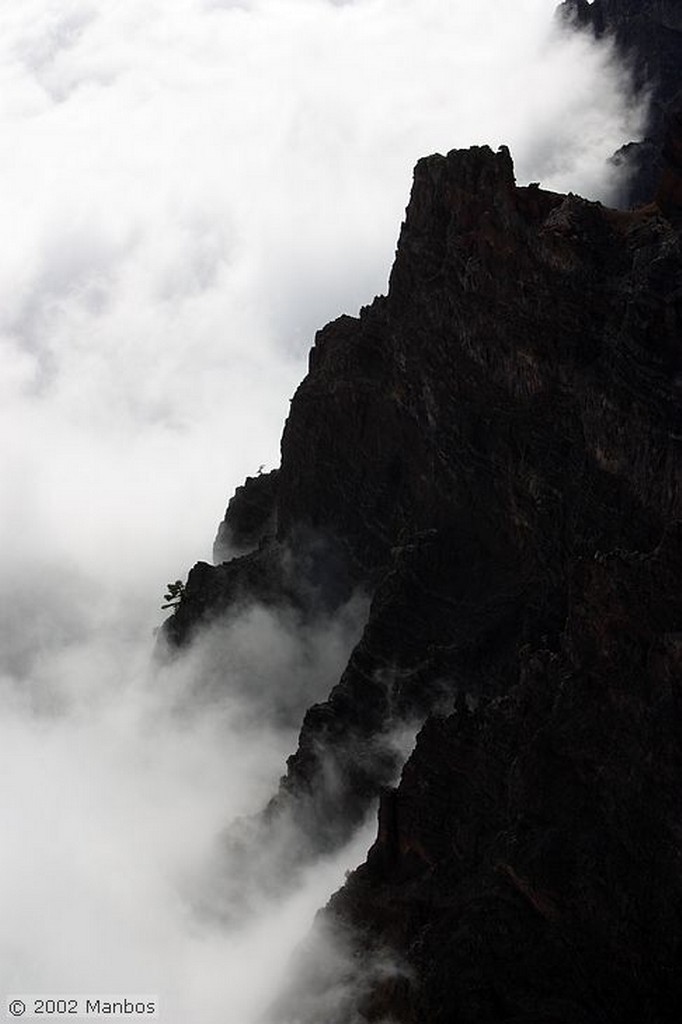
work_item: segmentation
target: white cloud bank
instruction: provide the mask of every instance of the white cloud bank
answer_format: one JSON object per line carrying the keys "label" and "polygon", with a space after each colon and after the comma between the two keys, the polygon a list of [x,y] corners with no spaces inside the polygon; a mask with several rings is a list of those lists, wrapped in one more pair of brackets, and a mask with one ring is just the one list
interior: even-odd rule
{"label": "white cloud bank", "polygon": [[[222,631],[213,628],[183,659],[150,673],[138,647],[93,636],[51,658],[43,678],[35,668],[32,690],[4,692],[0,725],[0,805],[4,810],[0,868],[3,915],[0,930],[0,1016],[5,994],[146,994],[159,998],[161,1019],[169,1024],[248,1024],[266,1009],[284,978],[292,944],[310,928],[315,911],[343,880],[343,869],[364,857],[374,826],[370,824],[338,855],[309,866],[296,889],[281,901],[259,900],[259,912],[234,930],[217,923],[212,902],[225,899],[225,873],[231,868],[221,837],[229,821],[260,809],[272,795],[306,705],[324,696],[338,676],[365,618],[366,603],[355,599],[335,617],[295,631],[290,616],[251,606],[230,618]],[[254,848],[250,855],[268,863],[272,878],[278,867],[268,861],[270,850]],[[286,843],[287,822],[276,842]]]}
{"label": "white cloud bank", "polygon": [[[271,975],[337,877],[320,872],[279,916],[262,920],[237,948],[232,937],[201,934],[181,898],[182,878],[200,871],[207,850],[231,814],[253,809],[272,788],[294,734],[266,728],[241,738],[228,710],[182,729],[145,675],[164,584],[208,552],[227,497],[248,471],[276,464],[282,421],[315,329],[342,311],[353,312],[385,287],[415,159],[428,152],[484,142],[511,145],[519,179],[599,196],[609,191],[604,160],[638,129],[622,71],[584,38],[552,35],[553,0],[337,0],[21,0],[0,0],[0,638],[2,797],[6,810],[0,879],[2,970],[6,988],[91,988],[106,980],[165,995],[175,1008],[165,1020],[249,1024],[262,981],[261,957]],[[188,1010],[203,980],[212,996],[194,1015]]]}
{"label": "white cloud bank", "polygon": [[163,578],[208,550],[220,510],[232,488],[261,463],[274,466],[287,399],[300,378],[314,330],[342,311],[353,312],[385,286],[414,163],[424,153],[483,142],[511,145],[519,178],[597,195],[605,186],[604,160],[634,129],[620,72],[583,38],[551,39],[552,0],[454,2],[450,0],[362,0],[338,6],[323,0],[242,0],[128,0],[107,6],[90,0],[5,0],[0,9],[0,289],[0,365],[3,501],[7,540],[21,555],[93,562],[133,583],[143,559]]}

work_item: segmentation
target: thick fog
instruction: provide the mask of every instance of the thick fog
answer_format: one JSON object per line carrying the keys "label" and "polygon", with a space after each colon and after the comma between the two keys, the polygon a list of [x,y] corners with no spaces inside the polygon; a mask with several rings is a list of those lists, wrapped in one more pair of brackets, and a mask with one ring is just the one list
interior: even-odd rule
{"label": "thick fog", "polygon": [[276,465],[282,425],[316,328],[384,292],[416,159],[428,153],[478,143],[510,145],[518,179],[607,199],[613,186],[607,157],[639,131],[642,113],[631,103],[626,72],[607,49],[553,28],[553,0],[334,0],[0,0],[0,732],[0,785],[3,813],[0,858],[0,992],[138,992],[158,995],[167,1024],[251,1024],[279,988],[291,952],[347,869],[364,858],[373,824],[333,860],[312,865],[295,890],[235,932],[204,919],[191,894],[210,891],[216,843],[232,818],[259,810],[275,790],[307,704],[327,695],[361,630],[367,603],[361,594],[337,616],[302,632],[294,619],[256,607],[241,609],[176,666],[154,670],[150,663],[165,585],[208,554],[228,497],[247,474]]}

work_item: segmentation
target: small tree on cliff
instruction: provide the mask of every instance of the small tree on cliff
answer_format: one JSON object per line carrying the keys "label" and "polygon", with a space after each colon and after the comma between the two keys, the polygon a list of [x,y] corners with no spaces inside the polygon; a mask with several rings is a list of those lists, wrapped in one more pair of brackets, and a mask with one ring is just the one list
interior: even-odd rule
{"label": "small tree on cliff", "polygon": [[167,593],[164,594],[164,600],[169,603],[162,604],[162,610],[167,608],[176,607],[180,602],[184,593],[185,588],[184,583],[180,580],[176,580],[175,582],[167,584]]}

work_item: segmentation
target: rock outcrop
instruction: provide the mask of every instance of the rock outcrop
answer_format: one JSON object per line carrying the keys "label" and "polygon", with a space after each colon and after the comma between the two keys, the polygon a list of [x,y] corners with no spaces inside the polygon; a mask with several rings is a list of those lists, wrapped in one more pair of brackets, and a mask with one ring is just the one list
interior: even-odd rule
{"label": "rock outcrop", "polygon": [[268,473],[260,473],[255,477],[248,477],[242,486],[238,487],[227,508],[224,519],[221,523],[214,543],[213,558],[216,565],[232,559],[237,553],[247,553],[277,533],[276,514],[278,471],[274,470]]}
{"label": "rock outcrop", "polygon": [[[678,970],[682,939],[682,739],[680,711],[682,408],[682,256],[679,229],[655,204],[627,215],[569,196],[515,187],[509,154],[483,148],[420,161],[387,297],[320,332],[284,434],[281,477],[282,528],[331,526],[376,585],[368,627],[343,679],[326,704],[310,710],[284,787],[290,795],[322,774],[319,751],[335,752],[349,783],[337,811],[357,810],[386,778],[360,753],[395,715],[415,715],[457,696],[457,708],[428,718],[397,790],[383,791],[378,841],[365,865],[334,900],[326,916],[364,936],[364,961],[390,950],[401,969],[364,989],[363,1001],[337,1018],[406,1021],[671,1021],[682,1000]],[[316,474],[314,459],[343,472]]]}
{"label": "rock outcrop", "polygon": [[[665,175],[646,206],[627,213],[536,187],[516,187],[509,151],[479,147],[419,161],[387,293],[353,317],[342,317],[317,333],[307,376],[292,401],[278,472],[249,479],[231,502],[215,548],[221,564],[196,566],[164,634],[172,648],[190,643],[199,629],[242,600],[293,607],[307,620],[334,612],[358,586],[372,594],[368,623],[341,679],[326,701],[309,708],[277,797],[235,842],[249,871],[249,842],[267,848],[267,834],[285,814],[298,841],[285,852],[292,865],[342,842],[381,793],[379,836],[366,863],[331,902],[325,920],[354,931],[363,959],[386,958],[396,966],[357,987],[361,995],[324,1020],[519,1022],[672,1021],[682,1004],[682,808],[677,795],[682,789],[682,237],[680,233],[679,123],[669,121]],[[398,759],[387,737],[407,722],[425,723],[397,790],[391,787]],[[616,10],[638,25],[634,7],[605,3],[573,6],[602,31]],[[649,4],[667,33],[680,33],[677,4]]]}
{"label": "rock outcrop", "polygon": [[[277,522],[277,535],[258,534],[259,548],[219,566],[198,565],[190,575],[183,601],[165,630],[172,642],[186,643],[195,628],[246,595],[264,602],[334,607],[360,582],[375,593],[367,629],[330,701],[309,710],[282,792],[320,792],[323,758],[335,760],[350,789],[335,806],[353,806],[353,821],[387,778],[376,767],[374,740],[395,725],[464,690],[489,697],[507,689],[519,646],[559,635],[566,619],[568,574],[575,559],[615,548],[650,552],[679,513],[682,361],[680,349],[680,237],[656,206],[630,215],[577,198],[515,186],[510,155],[483,147],[420,160],[387,296],[363,310],[359,319],[344,317],[318,333],[307,376],[294,399],[282,442],[282,467],[258,509],[259,524]],[[233,500],[231,528],[238,537],[254,506]]]}
{"label": "rock outcrop", "polygon": [[681,702],[682,661],[681,534],[675,527],[649,555],[620,552],[577,560],[571,573],[566,627],[556,645],[520,650],[515,677],[506,696],[425,724],[397,791],[383,796],[378,839],[367,860],[332,902],[326,914],[364,937],[363,962],[392,950],[394,973],[370,986],[357,1008],[364,1019],[444,1024],[448,1021],[660,1022],[677,1020],[682,999],[682,808],[678,796],[682,785]]}

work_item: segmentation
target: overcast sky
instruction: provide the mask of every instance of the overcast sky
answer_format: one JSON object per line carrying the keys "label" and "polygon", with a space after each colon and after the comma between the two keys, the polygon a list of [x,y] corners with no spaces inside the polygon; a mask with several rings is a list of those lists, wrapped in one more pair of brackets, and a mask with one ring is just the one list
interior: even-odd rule
{"label": "overcast sky", "polygon": [[[152,977],[189,960],[179,909],[154,881],[193,870],[227,814],[271,791],[295,734],[261,737],[268,751],[249,762],[250,783],[226,798],[225,736],[201,719],[194,740],[161,730],[149,741],[150,706],[165,721],[144,675],[165,584],[209,553],[226,501],[247,473],[277,465],[281,428],[316,329],[342,312],[354,313],[385,288],[416,159],[425,154],[477,143],[510,145],[519,178],[606,199],[610,185],[604,160],[639,129],[623,73],[605,50],[553,33],[551,0],[123,0],[0,0],[0,623],[3,718],[0,741],[11,836],[0,870],[0,886],[10,886],[13,908],[27,907],[25,927],[11,941],[12,985],[17,989],[25,963],[41,964],[50,986],[97,919],[106,949],[126,941]],[[202,794],[193,844],[182,845],[182,865],[162,861],[178,830],[184,833],[197,786]],[[47,818],[50,829],[61,797],[67,823],[55,844],[35,844]],[[130,858],[129,829],[151,814],[146,854]],[[176,936],[162,967],[153,963],[156,929]],[[21,863],[44,867],[39,907]],[[77,903],[63,942],[53,918]],[[150,892],[149,906],[126,918],[126,900],[138,904]],[[315,889],[307,913],[323,899]]]}

